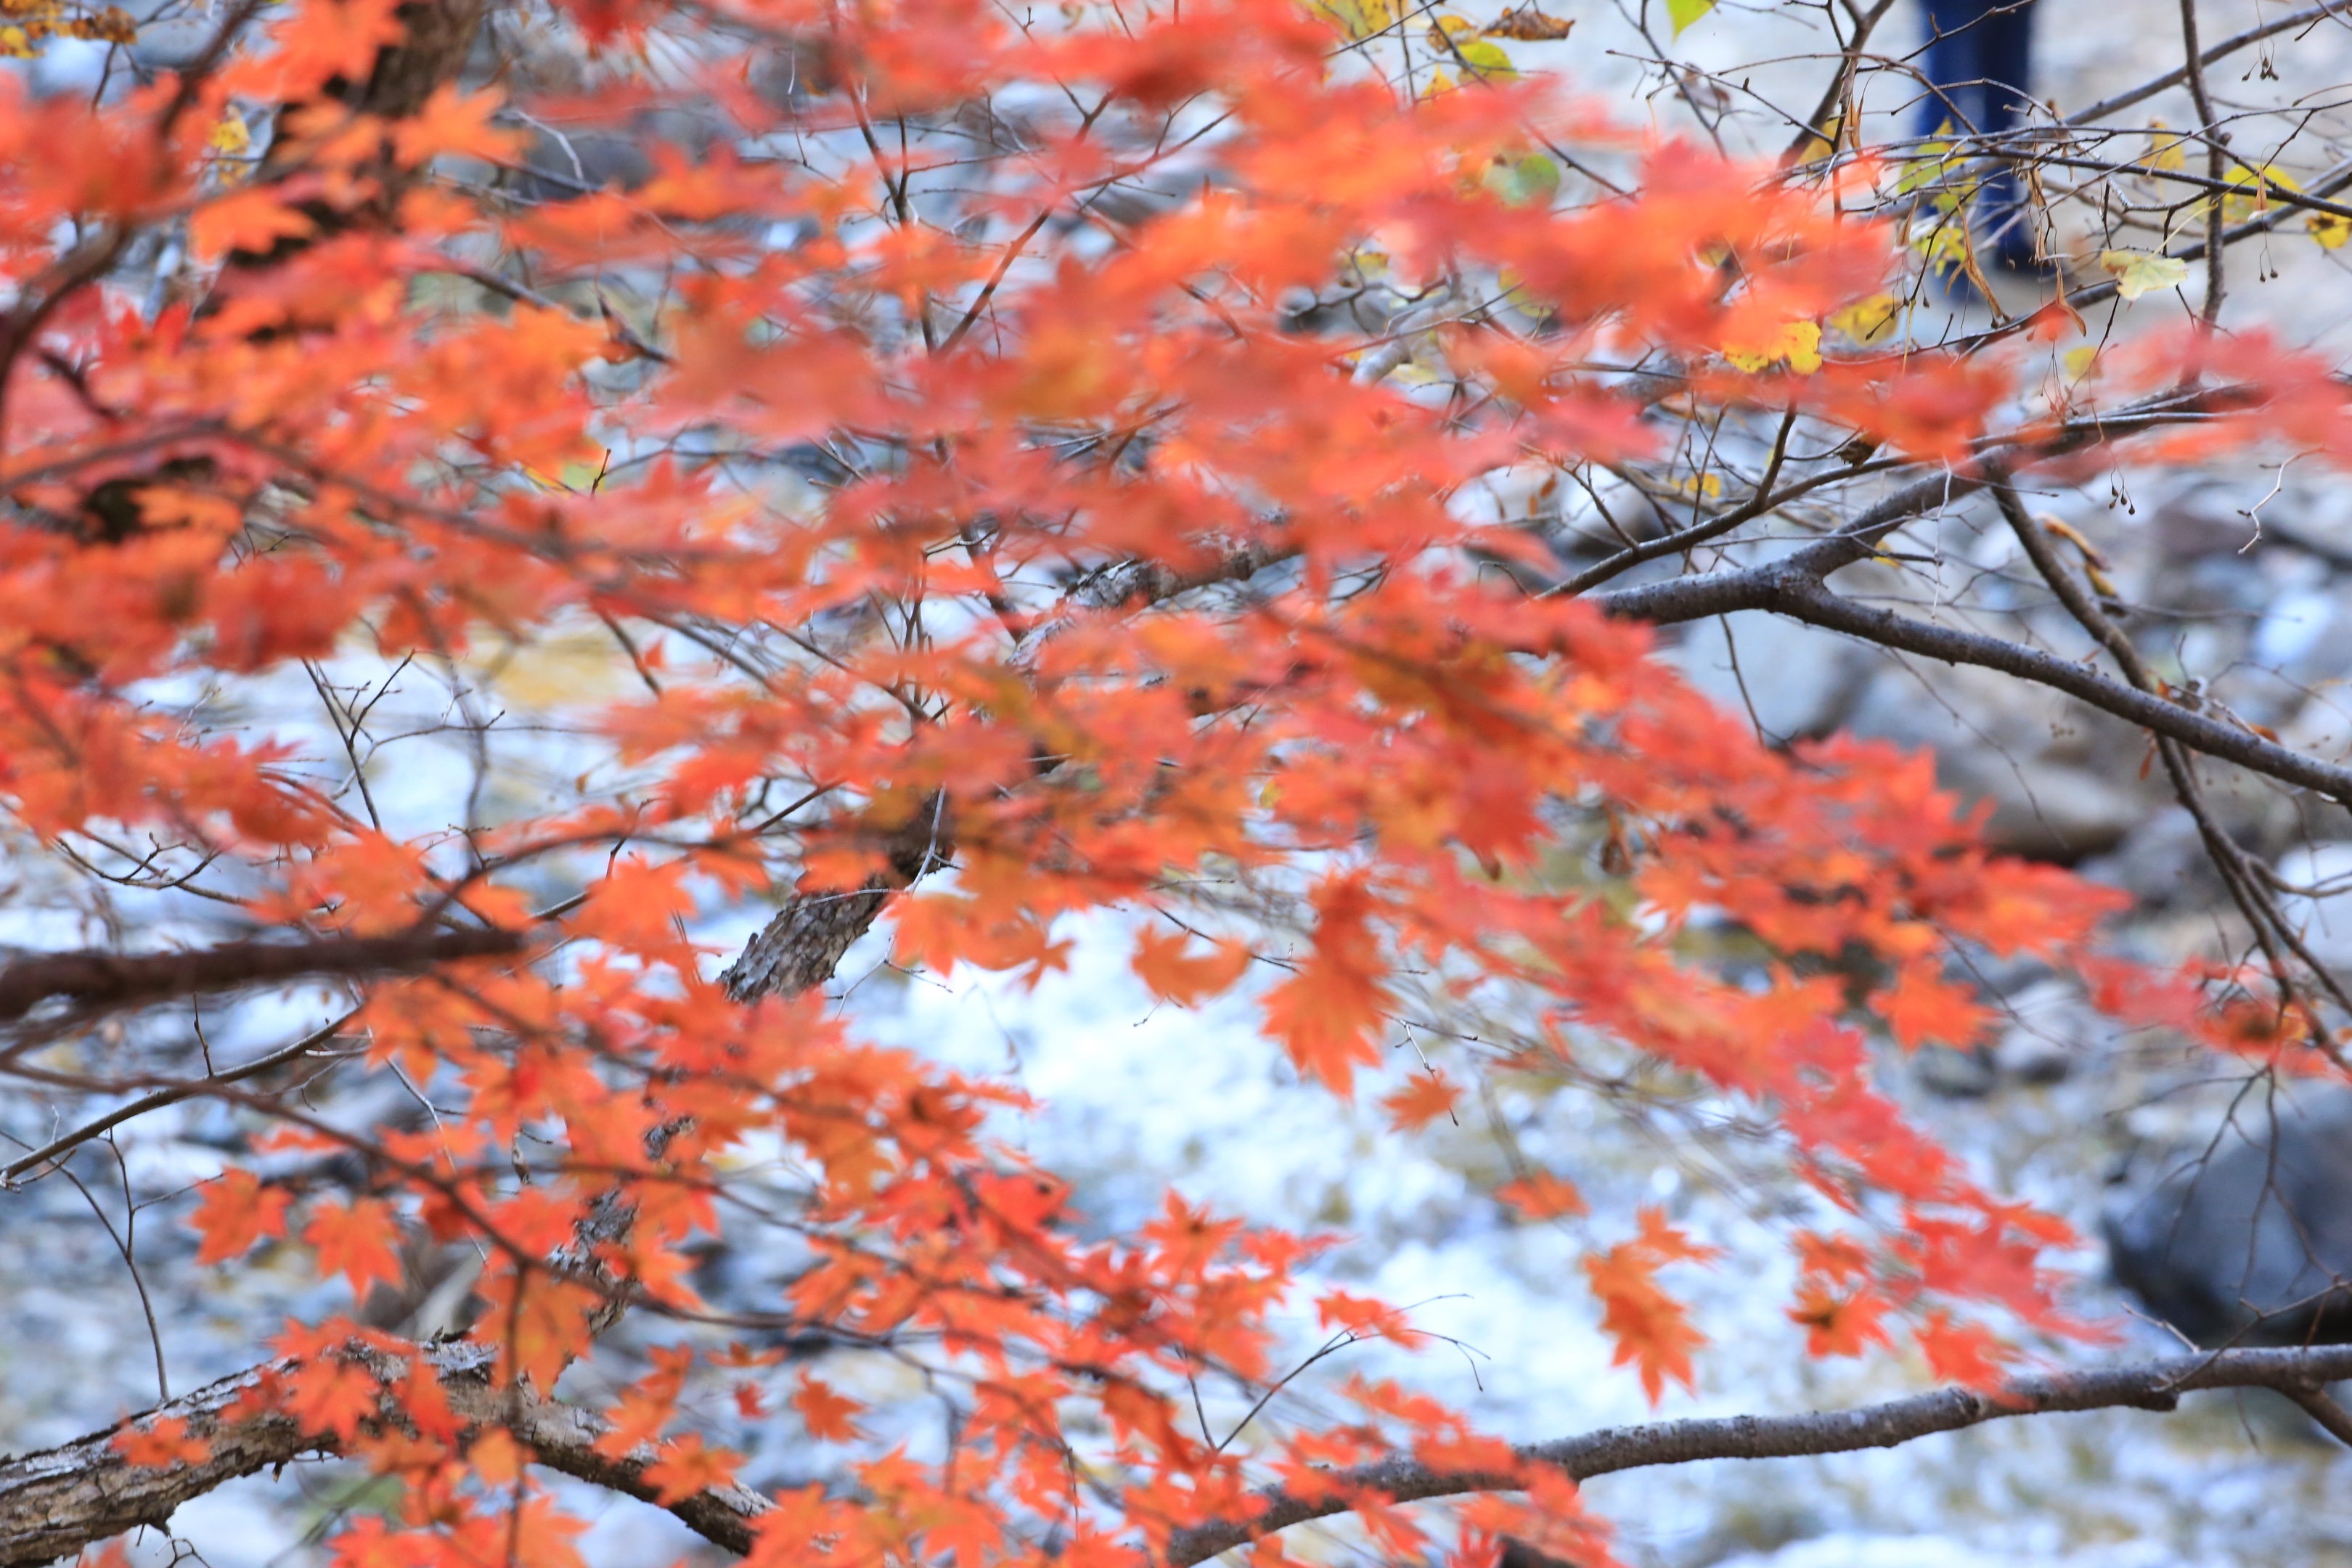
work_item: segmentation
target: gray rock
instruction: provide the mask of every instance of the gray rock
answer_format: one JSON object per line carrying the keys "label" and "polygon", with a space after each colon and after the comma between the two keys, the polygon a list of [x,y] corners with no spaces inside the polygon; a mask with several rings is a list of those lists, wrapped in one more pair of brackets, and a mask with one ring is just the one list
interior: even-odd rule
{"label": "gray rock", "polygon": [[2014,1020],[1990,1049],[1991,1061],[2003,1080],[2037,1086],[2061,1082],[2107,1043],[2113,1026],[2086,1004],[2073,983],[2053,976],[2037,982],[2008,999],[2007,1007]]}
{"label": "gray rock", "polygon": [[2211,1145],[2187,1149],[2150,1191],[2111,1210],[2104,1224],[2115,1277],[2156,1314],[2200,1344],[2293,1344],[2352,1341],[2352,1091],[2290,1087],[2272,1097],[2248,1094]]}
{"label": "gray rock", "polygon": [[2162,908],[2171,904],[2211,905],[2226,898],[2226,890],[2212,868],[2200,832],[2188,809],[2175,803],[2150,815],[2109,852],[2077,867],[2085,877],[2128,893],[2144,908]]}
{"label": "gray rock", "polygon": [[1870,681],[1877,661],[1873,650],[1849,638],[1759,612],[1745,612],[1693,624],[1673,656],[1693,686],[1735,715],[1751,710],[1770,742],[1822,737],[1841,727],[1864,687]]}
{"label": "gray rock", "polygon": [[1959,1049],[1932,1042],[1919,1047],[1914,1058],[1914,1071],[1921,1086],[1932,1093],[1949,1099],[1978,1099],[1990,1094],[1999,1081],[1992,1054],[1981,1048]]}
{"label": "gray rock", "polygon": [[1989,799],[1995,808],[1987,832],[1994,845],[2017,853],[2071,862],[2115,847],[2156,806],[2158,784],[2137,776],[2137,734],[2055,691],[2025,684],[1990,670],[1919,661],[1908,666],[1882,666],[1853,710],[1849,724],[1857,734],[1936,750],[1939,782],[1969,803]]}

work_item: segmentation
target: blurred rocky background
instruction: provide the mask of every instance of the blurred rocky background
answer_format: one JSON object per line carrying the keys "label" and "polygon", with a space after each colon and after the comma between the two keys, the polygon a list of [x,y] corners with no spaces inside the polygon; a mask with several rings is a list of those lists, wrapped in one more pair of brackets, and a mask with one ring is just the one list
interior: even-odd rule
{"label": "blurred rocky background", "polygon": [[[1790,1266],[1771,1224],[1784,1200],[1727,1163],[1662,1158],[1658,1117],[1714,1131],[1708,1107],[1608,1104],[1531,1089],[1412,1141],[1387,1131],[1381,1111],[1294,1092],[1241,1002],[1201,1016],[1157,1012],[1118,964],[1089,964],[1083,930],[1072,971],[1035,988],[911,977],[853,953],[845,1006],[884,1037],[1016,1076],[1046,1107],[1013,1133],[1079,1184],[1087,1212],[1107,1228],[1148,1219],[1165,1186],[1266,1223],[1349,1234],[1325,1272],[1406,1305],[1444,1342],[1411,1361],[1366,1349],[1340,1367],[1409,1375],[1514,1437],[1545,1437],[1647,1415],[1633,1381],[1612,1371],[1569,1230],[1510,1221],[1486,1197],[1512,1145],[1573,1173],[1601,1212],[1657,1201],[1730,1256],[1686,1282],[1710,1336],[1697,1395],[1670,1394],[1665,1414],[1784,1411],[1863,1402],[1920,1385],[1925,1369],[1893,1359],[1812,1363],[1789,1352]],[[2101,1020],[2066,973],[1987,964],[2009,1021],[1981,1050],[1885,1055],[1885,1082],[1989,1180],[2075,1223],[2078,1310],[2112,1336],[2107,1347],[2032,1346],[2054,1358],[2156,1353],[2192,1338],[2292,1340],[2346,1328],[2328,1294],[2352,1257],[2352,1108],[2330,1090],[2252,1079]],[[2352,1563],[2352,1462],[2284,1405],[2207,1396],[2167,1418],[2126,1411],[1995,1425],[1880,1454],[1610,1477],[1591,1489],[1629,1562],[1668,1568],[2154,1568]],[[1990,811],[1993,837],[2017,853],[2067,863],[2131,897],[2117,939],[2146,959],[2237,958],[2246,937],[2187,819],[2129,726],[2011,679],[1898,657],[1769,617],[1746,614],[1687,628],[1668,656],[1776,742],[1847,731],[1934,750],[1944,783]],[[2100,552],[2132,630],[2167,680],[2242,721],[2336,762],[2352,758],[2352,485],[2294,463],[2087,479],[2028,498]],[[154,1268],[155,1294],[125,1258],[184,1259],[193,1242],[166,1217],[170,1197],[217,1170],[222,1112],[182,1107],[121,1141],[118,1176],[0,1194],[0,1445],[18,1449],[68,1437],[153,1400],[160,1357],[175,1391],[237,1368],[262,1323],[261,1296],[187,1294],[194,1270]],[[1834,38],[1826,5],[1726,0],[1679,36],[1653,0],[1557,0],[1574,32],[1526,56],[1615,100],[1631,121],[1776,154],[1790,128],[1761,107],[1817,98]],[[1853,574],[1904,605],[2084,655],[2089,644],[2042,594],[2021,591],[2011,536],[1983,509],[1965,504],[1906,531],[1905,570],[1866,566]],[[2207,790],[2238,839],[2279,874],[2315,954],[2352,970],[2352,816],[2216,764]],[[2334,17],[2275,38],[2216,72],[2215,91],[2236,108],[2283,110],[2262,121],[2285,164],[2322,170],[2351,151],[2352,22]],[[2165,72],[2180,58],[2178,0],[2042,0],[2038,92],[2067,110]],[[328,1520],[366,1500],[349,1475],[321,1465],[239,1485],[196,1504],[215,1568],[303,1563]],[[2285,235],[2239,262],[2231,323],[2323,347],[2352,332],[2352,254]],[[542,127],[539,177],[558,186],[643,177],[636,142]],[[615,1500],[589,1545],[601,1568],[670,1562],[696,1548],[662,1514]],[[274,1040],[322,1016],[326,999],[294,996],[218,1020],[220,1048]],[[20,68],[45,91],[91,91],[114,63],[100,44],[61,43]],[[378,786],[388,811],[429,810],[448,780],[425,749]],[[715,1251],[700,1286],[720,1301],[773,1289],[772,1260]],[[1927,342],[1990,320],[1984,304],[1929,295],[1906,328]],[[446,1327],[465,1289],[462,1268],[402,1310],[407,1332]],[[2201,0],[2208,40],[2286,13],[2277,0]],[[554,729],[506,763],[505,789],[567,766]],[[1896,75],[1866,89],[1864,123],[1894,134],[1909,94]],[[1876,47],[1897,60],[1918,46],[1917,10],[1898,5]],[[775,1483],[805,1472],[806,1456],[759,1451],[748,1478]],[[2140,123],[2193,119],[2177,88],[2135,110]],[[2111,331],[2186,307],[2159,293],[2105,321]],[[761,921],[746,909],[697,933],[724,949]],[[38,931],[42,889],[16,888],[17,935]],[[548,86],[583,66],[551,39],[542,53]],[[142,70],[171,63],[169,26],[142,42]],[[1343,1561],[1345,1542],[1308,1534],[1294,1549]],[[342,1116],[420,1115],[387,1103],[337,1107]],[[499,673],[526,710],[531,668]],[[662,132],[690,143],[711,130],[666,121]],[[528,6],[494,23],[529,34]]]}

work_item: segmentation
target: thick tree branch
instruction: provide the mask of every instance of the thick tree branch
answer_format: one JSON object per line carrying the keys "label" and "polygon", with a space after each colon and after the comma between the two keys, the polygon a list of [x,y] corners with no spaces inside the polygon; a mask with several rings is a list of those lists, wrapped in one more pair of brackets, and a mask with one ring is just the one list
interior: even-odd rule
{"label": "thick tree branch", "polygon": [[[179,1506],[236,1479],[310,1456],[339,1452],[334,1436],[307,1433],[293,1417],[275,1413],[226,1421],[224,1413],[270,1378],[289,1375],[299,1363],[287,1361],[249,1369],[117,1425],[58,1447],[0,1460],[0,1568],[33,1568],[143,1524],[162,1528]],[[648,1501],[659,1501],[643,1476],[651,1450],[615,1459],[596,1450],[606,1426],[595,1414],[493,1383],[494,1349],[462,1342],[415,1347],[413,1353],[436,1370],[453,1412],[468,1431],[503,1425],[548,1468]],[[752,1543],[751,1521],[769,1508],[765,1500],[745,1489],[729,1486],[664,1506],[714,1543],[740,1553]],[[186,1435],[209,1445],[205,1460],[161,1467],[132,1466],[114,1445],[118,1436],[163,1419],[183,1422]],[[386,1385],[385,1415],[394,1415],[391,1387],[405,1378],[411,1357],[354,1344],[344,1353]]]}
{"label": "thick tree branch", "polygon": [[1071,606],[1094,610],[1111,610],[1131,604],[1154,605],[1192,590],[1223,583],[1244,581],[1272,565],[1293,558],[1299,552],[1297,546],[1262,541],[1241,547],[1205,566],[1183,573],[1160,562],[1138,559],[1120,562],[1088,572],[1071,584],[1066,596]]}
{"label": "thick tree branch", "polygon": [[[2268,1386],[2321,1414],[2324,1385],[2352,1377],[2352,1345],[2309,1349],[2240,1350],[2173,1357],[2118,1367],[2020,1379],[1998,1394],[1952,1387],[1849,1411],[1673,1421],[1612,1428],[1517,1448],[1522,1462],[1558,1468],[1579,1481],[1622,1470],[1722,1459],[1817,1456],[1893,1446],[2011,1416],[2120,1407],[2168,1411],[2186,1391]],[[180,1505],[230,1480],[304,1457],[338,1452],[334,1437],[305,1433],[292,1418],[276,1413],[226,1422],[223,1413],[268,1378],[291,1373],[293,1362],[256,1368],[59,1447],[0,1460],[0,1568],[32,1568],[142,1524],[162,1527]],[[606,1426],[596,1414],[494,1384],[492,1348],[459,1342],[395,1353],[354,1344],[345,1353],[389,1388],[406,1375],[410,1354],[423,1357],[438,1373],[453,1411],[469,1429],[503,1425],[548,1468],[665,1507],[707,1540],[738,1553],[749,1551],[768,1500],[742,1487],[717,1489],[664,1505],[644,1478],[650,1449],[615,1459],[596,1449]],[[1341,1496],[1262,1492],[1255,1518],[1180,1531],[1171,1542],[1164,1568],[1186,1568],[1251,1540],[1349,1510]],[[1334,1477],[1348,1490],[1370,1487],[1402,1503],[1515,1488],[1511,1474],[1442,1470],[1398,1459],[1359,1468]],[[114,1445],[118,1435],[173,1418],[211,1448],[205,1460],[154,1468],[131,1467]],[[2345,1424],[2320,1414],[2331,1431]]]}
{"label": "thick tree branch", "polygon": [[521,932],[493,929],[393,936],[337,938],[298,943],[251,941],[186,952],[134,955],[92,951],[44,954],[0,966],[0,1024],[20,1020],[44,1002],[61,999],[86,1012],[99,1012],[236,987],[315,977],[419,972],[450,961],[518,953],[527,940]]}
{"label": "thick tree branch", "polygon": [[[2169,1412],[2185,1392],[2228,1387],[2269,1387],[2303,1402],[2327,1384],[2352,1376],[2352,1345],[2314,1349],[2241,1350],[2175,1357],[2107,1369],[2018,1379],[1997,1395],[1955,1386],[1858,1409],[1787,1415],[1680,1420],[1601,1430],[1568,1438],[1518,1447],[1515,1452],[1524,1463],[1557,1468],[1579,1481],[1622,1470],[1730,1458],[1757,1459],[1824,1455],[1886,1447],[2011,1416],[2124,1407]],[[1218,1553],[1299,1523],[1348,1511],[1345,1494],[1306,1497],[1275,1489],[1259,1494],[1263,1510],[1247,1524],[1214,1524],[1176,1532],[1164,1568],[1189,1568]],[[1481,1472],[1436,1470],[1409,1460],[1391,1460],[1350,1469],[1333,1478],[1346,1489],[1372,1489],[1402,1503],[1512,1488],[1513,1477]]]}
{"label": "thick tree branch", "polygon": [[793,996],[830,980],[850,946],[870,928],[893,891],[906,887],[952,854],[951,826],[947,819],[944,795],[933,795],[928,805],[890,833],[882,845],[889,868],[854,890],[796,892],[719,977],[732,999],[747,1003],[770,995]]}
{"label": "thick tree branch", "polygon": [[1781,563],[1718,576],[1678,579],[1655,588],[1696,590],[1689,594],[1658,595],[1644,587],[1594,597],[1610,614],[1667,623],[1741,610],[1765,610],[1885,647],[1954,663],[1981,666],[2067,692],[2095,707],[2220,759],[2352,805],[2352,770],[2294,752],[2229,722],[2123,684],[2075,662],[2007,640],[1856,603],[1829,590],[1807,567],[1806,552]]}

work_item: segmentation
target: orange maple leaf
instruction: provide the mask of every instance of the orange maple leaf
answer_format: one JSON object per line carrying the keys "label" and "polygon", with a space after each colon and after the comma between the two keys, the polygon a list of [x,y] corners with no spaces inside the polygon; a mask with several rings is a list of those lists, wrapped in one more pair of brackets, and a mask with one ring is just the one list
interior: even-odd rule
{"label": "orange maple leaf", "polygon": [[1379,1101],[1389,1113],[1391,1125],[1400,1131],[1414,1131],[1443,1116],[1451,1119],[1460,1100],[1460,1090],[1433,1068],[1425,1073],[1417,1074]]}
{"label": "orange maple leaf", "polygon": [[377,1416],[383,1391],[373,1376],[362,1368],[329,1353],[316,1357],[303,1363],[290,1378],[283,1407],[300,1423],[305,1432],[331,1433],[347,1441],[355,1436],[361,1424]]}
{"label": "orange maple leaf", "polygon": [[1132,964],[1136,973],[1157,996],[1177,1006],[1191,1007],[1234,986],[1247,967],[1252,954],[1244,944],[1234,942],[1218,942],[1202,954],[1192,952],[1187,935],[1148,927],[1139,932]]}
{"label": "orange maple leaf", "polygon": [[204,1186],[198,1207],[188,1222],[204,1237],[195,1258],[200,1264],[220,1263],[241,1256],[262,1237],[284,1236],[290,1195],[282,1190],[265,1186],[251,1172],[234,1168]]}
{"label": "orange maple leaf", "polygon": [[1313,950],[1288,978],[1267,992],[1263,1006],[1269,1032],[1283,1042],[1298,1068],[1344,1098],[1351,1093],[1355,1068],[1379,1061],[1376,1041],[1388,997],[1381,982],[1385,967],[1371,924],[1372,899],[1360,880],[1350,878],[1326,883],[1314,899],[1318,917]]}
{"label": "orange maple leaf", "polygon": [[1885,1300],[1865,1288],[1843,1298],[1834,1296],[1822,1284],[1810,1282],[1800,1287],[1797,1302],[1786,1311],[1790,1320],[1808,1329],[1807,1350],[1811,1357],[1860,1356],[1867,1344],[1892,1345],[1881,1321],[1887,1310]]}
{"label": "orange maple leaf", "polygon": [[1533,1220],[1545,1220],[1588,1213],[1588,1205],[1575,1184],[1548,1172],[1538,1172],[1506,1184],[1496,1189],[1496,1197]]}
{"label": "orange maple leaf", "polygon": [[403,1271],[394,1246],[399,1235],[396,1221],[389,1205],[379,1199],[361,1198],[345,1206],[324,1202],[315,1206],[302,1238],[317,1251],[317,1265],[321,1275],[341,1274],[349,1282],[355,1299],[364,1299],[372,1283],[399,1284]]}
{"label": "orange maple leaf", "polygon": [[799,1415],[810,1436],[820,1441],[841,1443],[854,1440],[861,1435],[854,1418],[866,1408],[862,1404],[835,1391],[829,1384],[812,1375],[802,1374],[788,1402]]}
{"label": "orange maple leaf", "polygon": [[1916,1339],[1935,1377],[1980,1390],[1993,1390],[2003,1382],[2002,1364],[2011,1353],[1986,1329],[1979,1325],[1956,1323],[1948,1311],[1933,1310],[1915,1331]]}

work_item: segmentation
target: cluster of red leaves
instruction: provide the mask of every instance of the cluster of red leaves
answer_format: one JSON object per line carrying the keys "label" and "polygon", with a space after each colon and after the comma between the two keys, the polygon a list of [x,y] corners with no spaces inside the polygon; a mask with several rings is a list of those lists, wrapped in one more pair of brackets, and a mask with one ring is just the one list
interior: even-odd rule
{"label": "cluster of red leaves", "polygon": [[[1858,1354],[1902,1315],[1939,1372],[1988,1380],[2000,1354],[1970,1310],[2063,1327],[2039,1257],[2063,1231],[1984,1192],[1869,1087],[1868,1030],[1966,1045],[1987,1016],[1945,970],[1954,942],[2073,963],[2110,900],[2058,873],[1992,858],[1920,759],[1844,742],[1774,754],[1662,670],[1642,630],[1497,585],[1465,563],[1528,555],[1521,535],[1462,519],[1453,490],[1502,462],[1639,457],[1656,438],[1642,406],[1573,370],[1628,344],[1696,367],[1694,395],[1800,403],[1912,452],[1962,452],[2013,383],[1998,357],[1839,365],[1813,379],[1737,375],[1711,356],[1874,289],[1886,247],[1816,198],[1681,145],[1652,149],[1636,195],[1580,214],[1507,205],[1475,176],[1538,137],[1601,134],[1534,88],[1457,92],[1415,106],[1325,59],[1331,40],[1301,9],[1220,0],[1055,31],[1017,26],[981,0],[577,2],[570,23],[616,47],[664,27],[797,39],[815,86],[782,109],[723,70],[695,85],[746,129],[866,137],[864,182],[670,156],[646,184],[506,208],[415,174],[513,159],[498,98],[447,90],[394,123],[342,111],[331,93],[402,31],[393,0],[299,0],[211,71],[110,100],[0,106],[0,269],[16,293],[0,488],[29,519],[0,537],[0,793],[32,832],[159,831],[250,867],[256,918],[312,931],[390,932],[446,914],[523,924],[511,873],[546,857],[626,843],[555,928],[562,965],[472,963],[372,992],[367,1062],[448,1087],[431,1129],[358,1132],[283,1104],[275,1148],[363,1153],[373,1190],[302,1201],[239,1168],[206,1187],[194,1216],[210,1263],[293,1229],[356,1293],[396,1278],[405,1237],[485,1247],[479,1338],[541,1391],[584,1354],[614,1294],[692,1314],[686,1242],[719,1231],[731,1160],[781,1147],[810,1177],[794,1225],[808,1253],[778,1310],[851,1342],[923,1342],[969,1383],[952,1455],[866,1457],[854,1493],[788,1492],[760,1523],[761,1563],[1044,1563],[1130,1562],[1181,1527],[1244,1511],[1252,1478],[1329,1486],[1328,1466],[1403,1448],[1507,1467],[1444,1411],[1367,1385],[1361,1426],[1285,1429],[1254,1458],[1189,1435],[1174,1391],[1200,1368],[1260,1384],[1304,1245],[1182,1209],[1124,1243],[1081,1240],[1059,1185],[982,1136],[1012,1093],[855,1040],[810,1005],[733,1005],[679,931],[712,889],[757,889],[782,860],[811,891],[858,888],[921,813],[952,841],[955,875],[894,904],[902,962],[1041,973],[1066,961],[1057,920],[1110,907],[1172,916],[1136,938],[1136,973],[1179,1006],[1230,992],[1265,958],[1264,1026],[1305,1077],[1342,1096],[1381,1061],[1401,974],[1439,973],[1538,996],[1549,1057],[1603,1037],[1773,1111],[1812,1181],[1876,1242],[1809,1240],[1796,1319],[1816,1354]],[[758,670],[667,664],[658,695],[603,711],[598,732],[646,785],[476,834],[456,873],[442,841],[393,838],[295,781],[269,740],[161,720],[140,694],[163,678],[238,679],[341,650],[441,658],[586,615],[646,627],[858,626],[877,605],[924,606],[918,633],[826,638],[825,657]],[[362,1521],[336,1546],[349,1568],[572,1561],[572,1525],[522,1485],[511,1438],[464,1432],[414,1350],[339,1322],[290,1331],[250,1396],[409,1479],[404,1522]],[[1354,381],[1329,342],[1289,329],[1285,292],[1373,247],[1401,277],[1506,273],[1557,329],[1543,338],[1457,332],[1445,350],[1481,405],[1470,414]],[[919,170],[869,127],[1026,85],[1056,82],[1090,109],[961,173],[957,212],[1017,241],[875,216]],[[1653,1215],[1585,1264],[1608,1331],[1651,1394],[1692,1380],[1700,1331],[1657,1276],[1707,1251]],[[826,437],[888,454],[810,506],[764,506],[711,466],[664,458],[608,485],[548,479],[692,437],[751,451]],[[488,252],[524,258],[541,292],[649,265],[672,276],[659,315],[627,332],[540,302],[459,310],[429,285]],[[618,1398],[606,1443],[668,1500],[731,1479],[735,1457],[676,1426],[689,1362],[670,1358]],[[1122,562],[1186,580],[1247,551],[1282,566],[1245,600],[1197,608],[1081,607],[1037,586]],[[1291,889],[1310,932],[1286,954],[1242,928],[1193,936],[1176,889],[1208,876]],[[1544,875],[1563,801],[1616,823],[1637,907],[1562,890]],[[102,285],[134,237],[180,224],[209,287],[150,311]],[[1504,1531],[1569,1553],[1597,1551],[1558,1479],[1532,1476],[1530,1502],[1465,1510],[1465,1552]],[[261,177],[226,178],[205,137],[236,105],[286,105]],[[769,780],[815,781],[838,813],[756,837],[747,805]],[[857,1403],[804,1375],[786,1401],[812,1439],[857,1445]],[[1760,981],[1692,961],[1682,938],[1728,919],[1766,955]],[[1087,213],[1089,195],[1163,175],[1195,192],[1132,224]],[[1531,1173],[1503,1195],[1533,1218],[1581,1209],[1565,1178]],[[1448,1115],[1455,1090],[1432,1075],[1388,1100],[1402,1127]],[[127,1440],[135,1463],[193,1460],[203,1446],[158,1423]],[[1402,1551],[1416,1530],[1372,1493],[1351,1499],[1375,1541]],[[2342,410],[2307,384],[2299,434],[2340,447]],[[1359,1334],[1398,1331],[1385,1311],[1334,1298],[1330,1320]],[[508,1156],[523,1133],[560,1154],[526,1185]],[[388,1383],[337,1348],[357,1343],[410,1368]],[[567,1255],[602,1204],[634,1219]]]}

